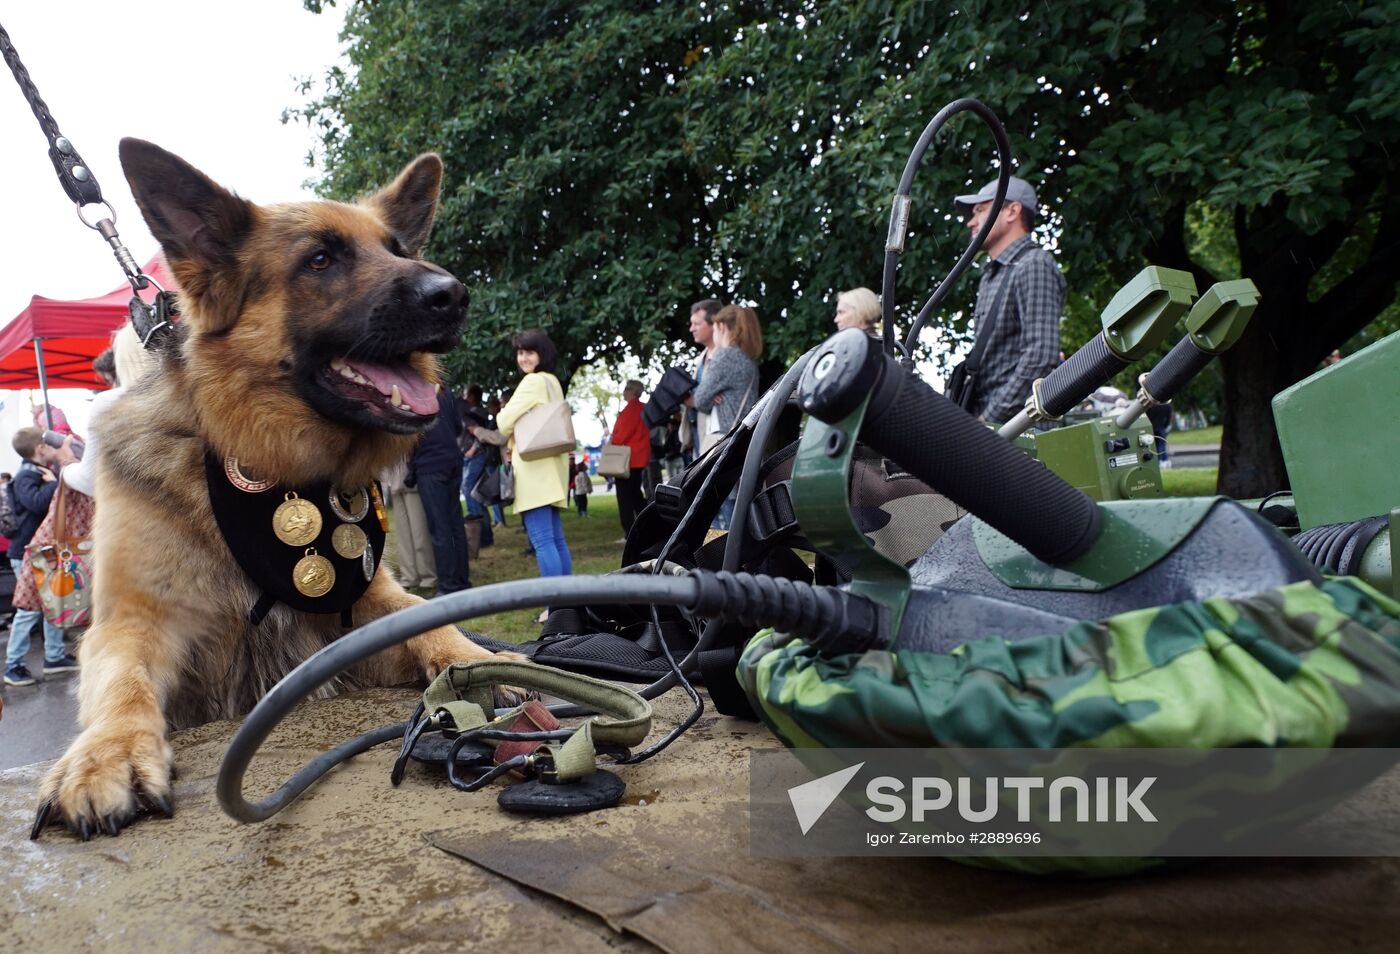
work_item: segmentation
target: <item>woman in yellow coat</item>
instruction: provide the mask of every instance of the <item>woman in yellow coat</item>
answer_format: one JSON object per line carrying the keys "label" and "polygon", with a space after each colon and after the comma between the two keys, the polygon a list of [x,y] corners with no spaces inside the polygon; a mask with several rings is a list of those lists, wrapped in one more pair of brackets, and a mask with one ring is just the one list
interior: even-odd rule
{"label": "woman in yellow coat", "polygon": [[[518,454],[512,455],[515,483],[514,511],[520,514],[536,556],[541,576],[571,575],[572,563],[559,515],[566,506],[569,486],[568,456],[566,452],[555,456],[526,461]],[[556,366],[557,352],[551,340],[540,330],[530,329],[515,336],[516,362],[524,377],[516,387],[510,400],[496,416],[500,434],[510,439],[523,415],[541,405],[564,399],[563,389],[553,372]]]}

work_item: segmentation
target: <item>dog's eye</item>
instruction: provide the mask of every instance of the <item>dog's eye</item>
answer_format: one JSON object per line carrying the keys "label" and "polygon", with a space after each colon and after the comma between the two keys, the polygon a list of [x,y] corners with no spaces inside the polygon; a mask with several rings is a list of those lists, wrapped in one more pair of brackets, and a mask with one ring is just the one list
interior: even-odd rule
{"label": "dog's eye", "polygon": [[323,270],[329,267],[332,263],[331,255],[324,250],[317,250],[307,259],[306,263],[307,267],[313,270]]}

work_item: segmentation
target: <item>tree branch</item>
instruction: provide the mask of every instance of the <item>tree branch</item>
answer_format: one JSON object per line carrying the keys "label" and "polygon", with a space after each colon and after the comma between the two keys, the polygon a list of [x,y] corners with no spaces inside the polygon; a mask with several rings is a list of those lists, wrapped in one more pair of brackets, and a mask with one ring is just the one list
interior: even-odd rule
{"label": "tree branch", "polygon": [[1381,310],[1394,301],[1400,282],[1400,211],[1393,205],[1382,217],[1371,254],[1367,261],[1336,285],[1314,304],[1315,313],[1321,319],[1313,324],[1317,331],[1319,354],[1324,354],[1340,345],[1371,321]]}
{"label": "tree branch", "polygon": [[1215,283],[1216,278],[1209,270],[1192,260],[1185,240],[1185,220],[1186,206],[1184,202],[1176,202],[1169,208],[1164,218],[1161,233],[1153,244],[1159,261],[1168,267],[1189,271],[1196,280],[1198,287],[1205,288]]}

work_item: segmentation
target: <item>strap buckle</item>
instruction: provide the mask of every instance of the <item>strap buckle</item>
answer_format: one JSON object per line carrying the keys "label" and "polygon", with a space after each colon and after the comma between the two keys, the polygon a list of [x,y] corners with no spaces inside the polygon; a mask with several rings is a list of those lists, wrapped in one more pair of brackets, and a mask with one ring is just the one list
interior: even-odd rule
{"label": "strap buckle", "polygon": [[683,517],[686,508],[681,488],[667,483],[661,483],[654,488],[652,504],[664,519],[670,523],[676,523]]}
{"label": "strap buckle", "polygon": [[792,500],[790,479],[769,485],[756,494],[750,505],[749,517],[750,523],[749,530],[752,537],[760,543],[766,543],[799,528]]}

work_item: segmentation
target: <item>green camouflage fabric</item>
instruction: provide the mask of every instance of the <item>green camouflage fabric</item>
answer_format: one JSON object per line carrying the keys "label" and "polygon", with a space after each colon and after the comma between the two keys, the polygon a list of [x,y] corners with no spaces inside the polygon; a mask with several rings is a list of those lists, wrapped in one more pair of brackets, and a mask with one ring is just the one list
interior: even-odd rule
{"label": "green camouflage fabric", "polygon": [[[757,713],[787,746],[836,748],[957,746],[978,748],[1131,747],[1210,748],[1237,746],[1400,746],[1400,604],[1356,578],[1330,578],[1320,585],[1298,582],[1242,599],[1217,598],[1139,610],[1011,644],[993,633],[978,635],[949,653],[881,651],[823,659],[799,639],[770,632],[755,635],[740,658],[737,675]],[[1044,871],[1046,858],[1006,858],[1001,866]],[[1111,865],[1087,873],[1120,873],[1125,859],[1103,859]]]}

